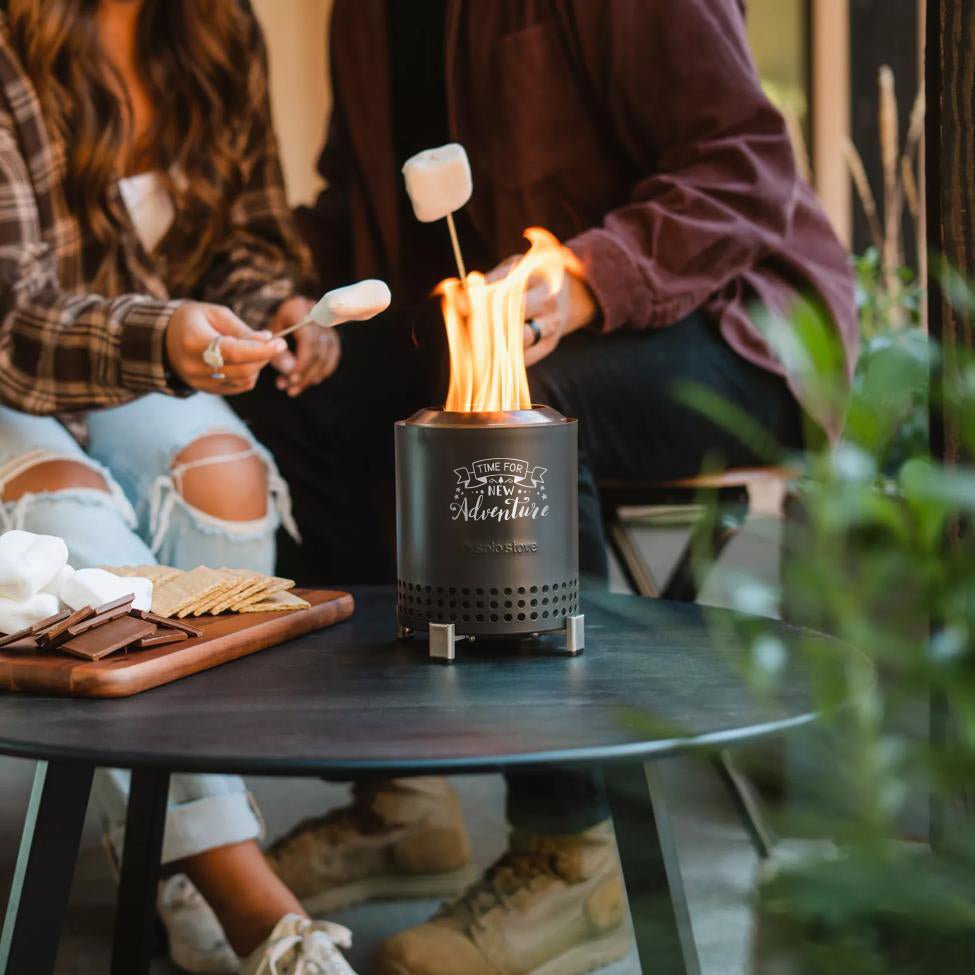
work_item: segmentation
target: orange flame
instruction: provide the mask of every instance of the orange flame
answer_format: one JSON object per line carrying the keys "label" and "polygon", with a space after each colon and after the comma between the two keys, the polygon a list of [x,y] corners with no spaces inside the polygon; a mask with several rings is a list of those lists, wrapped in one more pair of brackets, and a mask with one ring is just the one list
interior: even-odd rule
{"label": "orange flame", "polygon": [[454,412],[492,412],[531,409],[531,402],[524,358],[525,297],[530,285],[541,279],[551,295],[560,290],[567,269],[578,273],[582,270],[578,258],[546,230],[531,227],[524,233],[532,247],[500,281],[488,282],[484,275],[476,272],[468,274],[466,284],[457,278],[447,279],[438,286],[448,337],[450,361],[450,383],[445,409]]}

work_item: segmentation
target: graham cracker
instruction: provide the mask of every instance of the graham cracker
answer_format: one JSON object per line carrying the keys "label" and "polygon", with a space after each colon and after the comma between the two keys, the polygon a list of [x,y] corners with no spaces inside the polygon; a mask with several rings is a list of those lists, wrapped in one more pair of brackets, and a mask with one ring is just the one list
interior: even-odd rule
{"label": "graham cracker", "polygon": [[226,584],[225,578],[214,570],[203,566],[197,567],[154,587],[152,610],[158,615],[166,617],[185,615],[184,610],[212,595]]}
{"label": "graham cracker", "polygon": [[229,604],[252,586],[252,578],[238,576],[225,569],[218,570],[225,578],[227,586],[210,597],[203,603],[196,606],[193,611],[194,617],[207,613],[216,615],[223,611],[221,607],[224,603]]}
{"label": "graham cracker", "polygon": [[104,570],[121,577],[142,577],[150,579],[157,587],[182,574],[182,570],[167,566],[153,564],[151,565],[121,566],[102,566]]}
{"label": "graham cracker", "polygon": [[271,576],[265,578],[265,586],[253,594],[232,604],[229,609],[237,612],[241,612],[254,603],[262,602],[269,597],[292,588],[296,585],[294,580]]}
{"label": "graham cracker", "polygon": [[180,619],[192,615],[201,615],[207,608],[224,594],[237,585],[237,580],[232,577],[222,575],[218,570],[212,570],[218,580],[213,587],[203,593],[191,603],[183,607],[177,614]]}
{"label": "graham cracker", "polygon": [[252,574],[248,577],[241,577],[241,588],[222,594],[217,605],[212,608],[211,613],[220,614],[252,596],[264,591],[268,577],[258,574]]}
{"label": "graham cracker", "polygon": [[298,596],[288,591],[279,591],[264,599],[251,603],[238,611],[242,613],[276,612],[283,611],[295,611],[310,608],[310,603]]}

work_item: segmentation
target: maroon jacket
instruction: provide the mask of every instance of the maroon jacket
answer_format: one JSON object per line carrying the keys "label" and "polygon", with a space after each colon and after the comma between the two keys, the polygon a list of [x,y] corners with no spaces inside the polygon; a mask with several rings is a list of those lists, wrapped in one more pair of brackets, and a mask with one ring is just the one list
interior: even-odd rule
{"label": "maroon jacket", "polygon": [[[811,190],[799,176],[784,120],[763,94],[747,43],[742,0],[447,0],[446,77],[451,137],[467,147],[475,177],[469,218],[498,260],[523,249],[522,230],[540,224],[567,242],[583,260],[607,330],[668,326],[700,306],[719,323],[724,339],[745,358],[779,374],[782,370],[747,313],[756,302],[786,313],[799,292],[818,298],[828,311],[845,349],[848,374],[852,373],[858,344],[853,285],[848,259]],[[335,0],[330,31],[335,110],[319,169],[329,185],[314,208],[299,214],[325,279],[393,274],[400,256],[399,168],[393,154],[386,0]],[[843,418],[820,411],[816,418],[835,436]],[[351,226],[351,241],[339,228]]]}

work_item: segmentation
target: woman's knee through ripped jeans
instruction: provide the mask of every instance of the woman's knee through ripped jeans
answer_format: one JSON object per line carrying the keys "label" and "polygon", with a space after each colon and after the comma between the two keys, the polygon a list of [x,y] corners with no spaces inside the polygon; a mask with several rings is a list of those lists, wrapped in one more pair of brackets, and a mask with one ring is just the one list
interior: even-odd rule
{"label": "woman's knee through ripped jeans", "polygon": [[[188,569],[200,564],[273,572],[275,556],[275,533],[280,522],[294,532],[287,490],[270,458],[221,399],[200,395],[182,401],[157,395],[89,416],[87,451],[56,419],[26,415],[0,406],[0,526],[64,537],[74,567],[148,564],[157,561]],[[242,780],[235,776],[176,775],[172,776],[163,855],[165,862],[181,860],[216,847],[259,837],[263,826]],[[118,859],[121,853],[130,775],[122,770],[98,770],[94,792],[107,840]]]}

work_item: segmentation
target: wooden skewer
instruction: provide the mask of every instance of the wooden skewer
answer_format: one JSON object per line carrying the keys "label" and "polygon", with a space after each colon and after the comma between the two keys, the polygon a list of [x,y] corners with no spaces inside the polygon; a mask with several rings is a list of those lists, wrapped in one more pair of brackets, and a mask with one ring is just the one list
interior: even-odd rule
{"label": "wooden skewer", "polygon": [[[309,317],[279,332],[275,333],[273,337],[276,338],[284,337],[309,324],[321,324]],[[319,326],[322,327],[332,327],[330,326]]]}
{"label": "wooden skewer", "polygon": [[454,255],[461,281],[466,283],[467,273],[461,251],[455,224],[452,213],[448,213],[446,217],[450,234]]}

